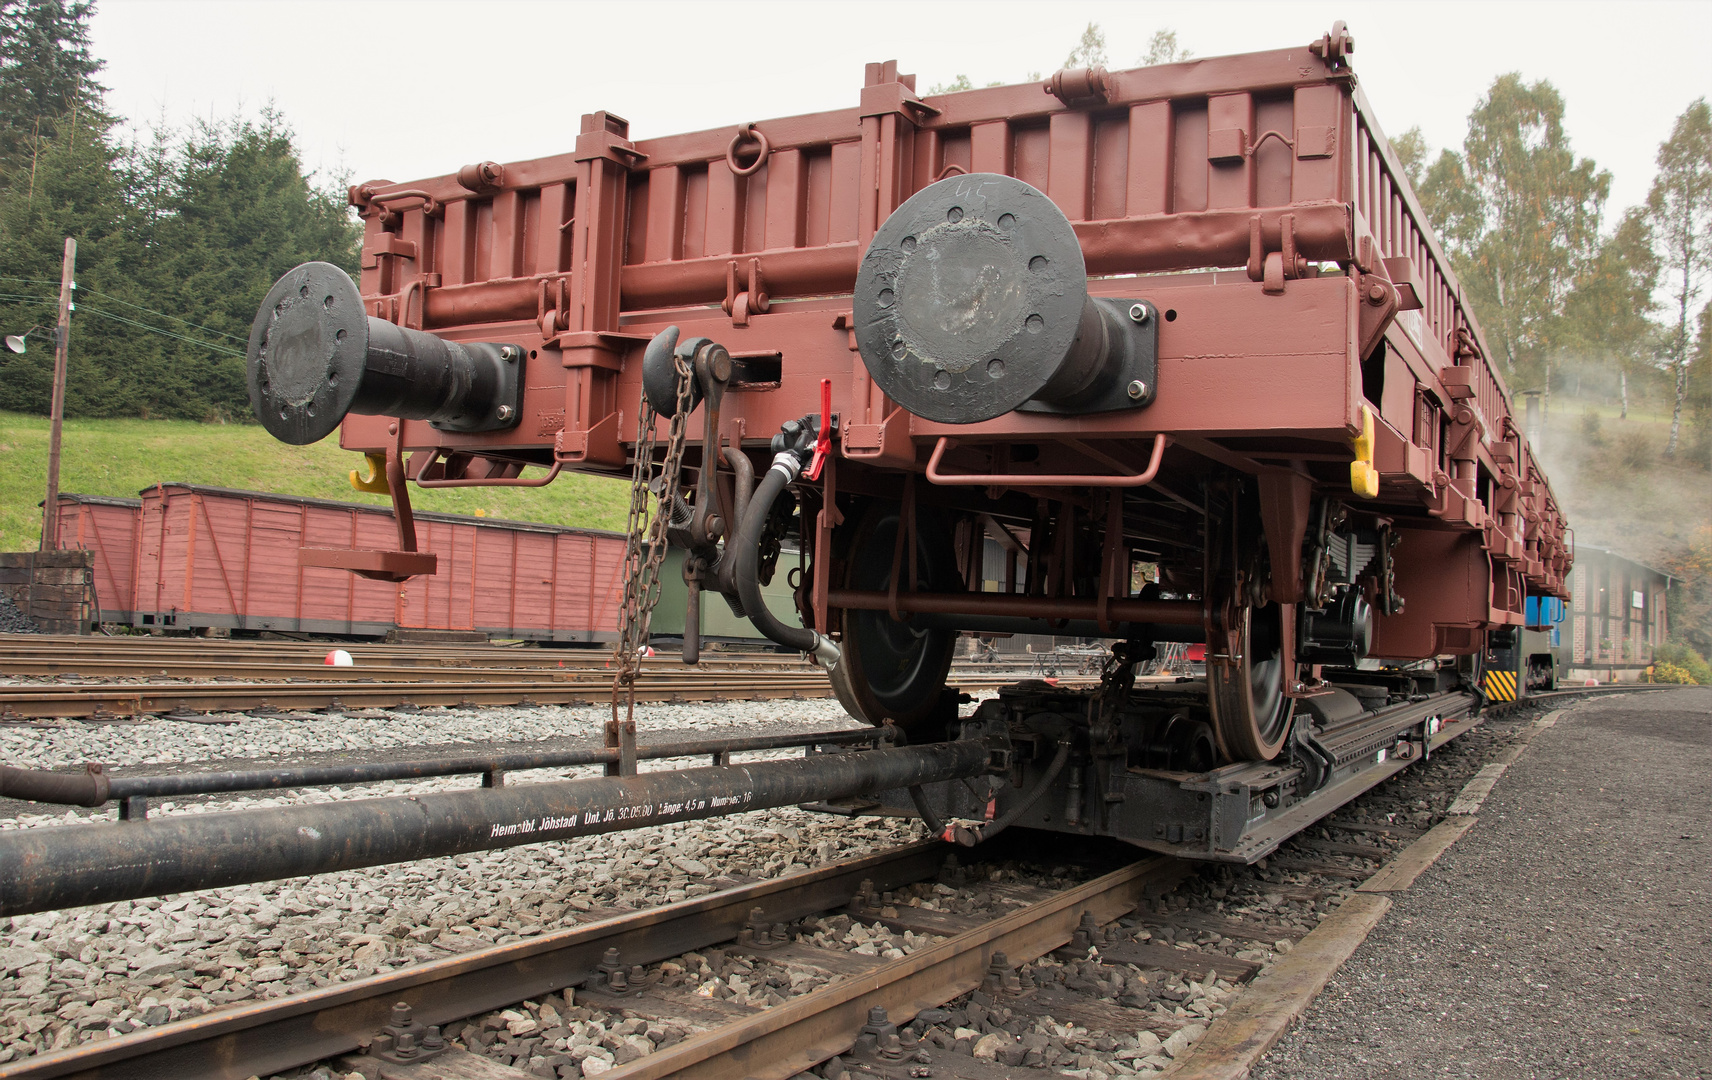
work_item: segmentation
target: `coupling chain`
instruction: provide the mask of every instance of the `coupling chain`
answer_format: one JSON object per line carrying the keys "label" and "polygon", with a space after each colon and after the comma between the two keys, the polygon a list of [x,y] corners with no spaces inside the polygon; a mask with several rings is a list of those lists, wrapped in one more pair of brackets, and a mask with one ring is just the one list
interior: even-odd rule
{"label": "coupling chain", "polygon": [[[682,460],[686,442],[687,420],[691,410],[695,374],[690,356],[673,355],[677,406],[670,422],[658,484],[654,483],[653,468],[658,414],[643,391],[640,396],[638,437],[636,441],[627,526],[624,586],[618,639],[614,657],[616,672],[612,694],[613,726],[620,727],[620,705],[625,709],[624,727],[633,726],[635,683],[648,642],[652,613],[660,597],[660,570],[668,545],[667,535],[679,497]],[[658,495],[650,512],[650,492]]]}

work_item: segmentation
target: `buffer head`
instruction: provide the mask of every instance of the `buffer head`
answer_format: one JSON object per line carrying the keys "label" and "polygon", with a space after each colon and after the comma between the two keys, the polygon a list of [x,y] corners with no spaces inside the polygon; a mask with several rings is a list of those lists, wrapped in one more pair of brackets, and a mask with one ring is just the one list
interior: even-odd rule
{"label": "buffer head", "polygon": [[864,363],[884,391],[914,414],[943,423],[974,423],[1006,414],[1036,396],[1052,382],[1082,331],[1087,295],[1085,265],[1079,242],[1067,218],[1042,191],[1009,176],[977,173],[950,177],[924,188],[896,210],[877,231],[860,265],[853,302],[857,339]]}
{"label": "buffer head", "polygon": [[321,440],[336,428],[356,399],[365,372],[369,342],[368,317],[357,285],[341,268],[325,262],[309,262],[292,269],[277,281],[261,305],[252,326],[247,355],[247,382],[253,412],[270,434],[284,442],[300,446]]}

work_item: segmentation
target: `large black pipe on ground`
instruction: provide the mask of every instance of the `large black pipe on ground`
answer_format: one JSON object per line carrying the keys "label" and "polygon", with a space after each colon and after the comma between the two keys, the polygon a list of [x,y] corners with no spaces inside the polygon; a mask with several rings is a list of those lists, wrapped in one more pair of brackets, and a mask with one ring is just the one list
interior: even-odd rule
{"label": "large black pipe on ground", "polygon": [[748,764],[286,807],[165,817],[108,824],[41,827],[0,832],[0,915],[12,915],[322,873],[654,826],[977,776],[988,770],[988,747],[980,741],[961,741],[895,749],[827,754]]}

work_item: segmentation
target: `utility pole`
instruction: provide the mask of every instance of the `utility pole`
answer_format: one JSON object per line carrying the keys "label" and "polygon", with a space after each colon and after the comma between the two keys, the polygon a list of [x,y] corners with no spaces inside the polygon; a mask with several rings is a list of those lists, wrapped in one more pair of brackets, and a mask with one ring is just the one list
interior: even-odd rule
{"label": "utility pole", "polygon": [[73,294],[76,240],[68,237],[65,241],[56,331],[55,361],[50,414],[50,440],[47,481],[40,549],[44,551],[55,550],[58,546],[58,518],[57,507],[62,436],[62,425],[68,357],[69,336]]}

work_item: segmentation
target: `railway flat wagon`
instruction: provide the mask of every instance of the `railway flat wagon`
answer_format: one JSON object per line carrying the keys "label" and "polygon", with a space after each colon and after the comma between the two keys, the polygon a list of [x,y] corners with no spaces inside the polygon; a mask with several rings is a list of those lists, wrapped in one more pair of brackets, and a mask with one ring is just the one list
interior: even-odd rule
{"label": "railway flat wagon", "polygon": [[[144,492],[135,523],[135,588],[128,621],[138,627],[189,630],[220,627],[243,631],[267,630],[378,637],[395,627],[470,630],[501,637],[565,643],[607,641],[613,639],[625,544],[620,534],[596,530],[429,513],[415,515],[421,550],[437,555],[437,572],[401,582],[374,580],[341,570],[298,565],[299,548],[384,546],[396,536],[394,518],[387,508],[184,484],[161,484]],[[107,552],[103,546],[97,559],[98,571]]]}
{"label": "railway flat wagon", "polygon": [[[336,829],[312,807],[0,833],[0,862],[31,875],[1,875],[0,912],[19,913],[804,803],[920,816],[931,837],[975,847],[1010,826],[1116,839],[1171,856],[1248,863],[1474,726],[1498,682],[1510,697],[1551,678],[1537,661],[1574,563],[1573,536],[1463,292],[1354,76],[1351,37],[1341,22],[1314,41],[1265,52],[1120,71],[1065,69],[1042,81],[922,97],[894,62],[870,64],[849,108],[640,140],[611,112],[588,113],[566,154],[350,189],[365,228],[360,281],[328,263],[304,263],[276,281],[253,321],[246,364],[254,415],[282,442],[307,445],[333,433],[369,463],[362,489],[390,494],[392,510],[169,484],[145,494],[136,531],[138,621],[360,632],[383,623],[500,628],[520,636],[622,634],[615,704],[629,679],[669,548],[688,612],[717,599],[773,643],[812,655],[849,713],[885,730],[883,749],[644,774],[635,714],[616,707],[604,733],[608,776],[412,796],[413,804],[342,802]],[[631,477],[631,523],[647,530],[647,560],[622,557],[634,537],[410,513],[411,488],[543,486],[565,470]],[[977,702],[947,681],[959,634],[1061,635],[1110,642],[1096,686],[1024,680]],[[96,806],[115,792],[95,771],[47,784]],[[1189,678],[1141,679],[1145,664],[1182,662],[1194,647],[1203,659]],[[276,853],[269,867],[221,854],[240,836]],[[699,657],[698,620],[684,619],[684,660]]]}
{"label": "railway flat wagon", "polygon": [[[851,714],[923,742],[973,732],[1002,742],[1007,822],[1109,836],[1192,857],[1245,860],[1449,738],[1480,701],[1482,666],[1527,623],[1526,598],[1564,598],[1574,555],[1567,519],[1514,414],[1502,371],[1350,64],[1355,41],[1341,23],[1315,40],[1272,51],[1122,71],[1065,69],[1040,82],[923,96],[893,62],[870,64],[849,108],[641,139],[614,113],[588,112],[566,154],[351,188],[365,230],[359,279],[321,262],[288,271],[260,304],[246,355],[252,409],[273,435],[295,445],[329,436],[365,456],[398,512],[397,533],[305,543],[295,562],[410,580],[432,569],[409,535],[410,488],[544,485],[564,470],[631,477],[635,506],[654,505],[653,532],[684,551],[690,598],[716,592],[774,642],[815,656]],[[1090,636],[1114,643],[1098,691],[1071,693],[1019,685],[967,715],[945,681],[959,633]],[[1133,675],[1163,644],[1205,646],[1205,679],[1139,687]],[[911,798],[921,816],[990,817],[996,803],[952,785]],[[790,617],[779,618],[762,599],[788,541],[804,552]],[[1006,552],[996,575],[985,566],[991,540]]]}

